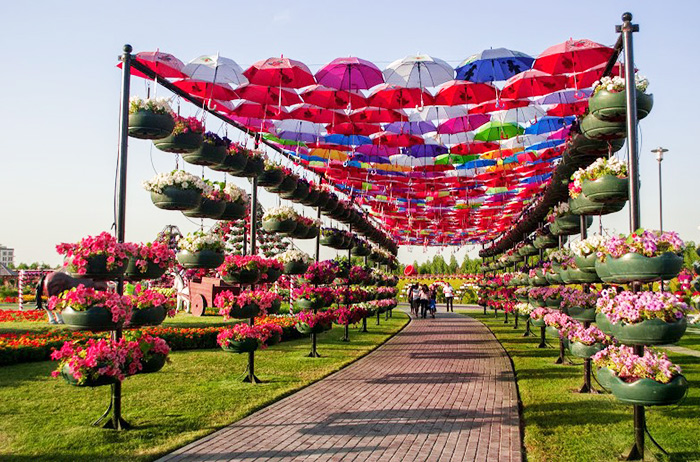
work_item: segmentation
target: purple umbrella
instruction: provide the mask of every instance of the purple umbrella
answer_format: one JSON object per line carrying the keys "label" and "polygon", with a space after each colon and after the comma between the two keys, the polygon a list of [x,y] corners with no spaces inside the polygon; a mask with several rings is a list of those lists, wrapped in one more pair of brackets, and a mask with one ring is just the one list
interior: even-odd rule
{"label": "purple umbrella", "polygon": [[490,121],[490,115],[484,114],[470,114],[466,116],[449,119],[438,126],[438,133],[443,134],[453,134],[475,130],[484,124]]}
{"label": "purple umbrella", "polygon": [[436,127],[432,122],[422,121],[403,121],[401,122],[394,122],[387,125],[384,129],[386,131],[396,133],[402,133],[422,135],[427,133],[436,131]]}
{"label": "purple umbrella", "polygon": [[317,135],[310,133],[299,132],[287,130],[283,131],[280,131],[277,135],[278,138],[283,139],[299,142],[308,143],[313,143],[317,141],[320,137]]}
{"label": "purple umbrella", "polygon": [[343,90],[355,90],[368,89],[384,82],[384,78],[381,70],[375,65],[369,61],[354,57],[348,57],[335,59],[318,70],[315,75],[317,83],[328,87]]}
{"label": "purple umbrella", "polygon": [[441,154],[444,154],[448,152],[447,148],[441,145],[427,144],[422,145],[418,145],[412,146],[406,150],[406,154],[412,157],[420,158],[427,157],[435,157]]}
{"label": "purple umbrella", "polygon": [[390,146],[369,144],[370,145],[364,145],[358,146],[355,150],[355,152],[365,155],[372,156],[387,157],[392,155],[399,154],[399,148]]}
{"label": "purple umbrella", "polygon": [[355,153],[351,158],[351,160],[361,162],[384,163],[390,163],[389,157],[370,155]]}
{"label": "purple umbrella", "polygon": [[590,89],[584,89],[580,90],[570,89],[566,89],[552,93],[535,100],[535,103],[539,105],[552,104],[572,104],[587,99],[593,91]]}

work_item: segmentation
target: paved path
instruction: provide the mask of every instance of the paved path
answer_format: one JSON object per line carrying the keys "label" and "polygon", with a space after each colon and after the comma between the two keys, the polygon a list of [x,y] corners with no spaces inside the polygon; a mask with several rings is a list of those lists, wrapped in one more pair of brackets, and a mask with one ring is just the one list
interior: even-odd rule
{"label": "paved path", "polygon": [[516,387],[510,362],[498,342],[482,324],[465,316],[449,313],[439,313],[436,319],[414,320],[401,332],[380,348],[344,369],[252,415],[164,457],[161,461],[362,461],[522,461]]}

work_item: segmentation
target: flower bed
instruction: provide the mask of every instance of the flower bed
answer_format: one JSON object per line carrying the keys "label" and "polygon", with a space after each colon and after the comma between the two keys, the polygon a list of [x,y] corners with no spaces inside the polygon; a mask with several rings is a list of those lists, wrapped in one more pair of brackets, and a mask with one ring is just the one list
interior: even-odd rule
{"label": "flower bed", "polygon": [[37,322],[46,321],[46,315],[45,311],[41,310],[24,311],[18,310],[0,310],[0,323],[5,322]]}

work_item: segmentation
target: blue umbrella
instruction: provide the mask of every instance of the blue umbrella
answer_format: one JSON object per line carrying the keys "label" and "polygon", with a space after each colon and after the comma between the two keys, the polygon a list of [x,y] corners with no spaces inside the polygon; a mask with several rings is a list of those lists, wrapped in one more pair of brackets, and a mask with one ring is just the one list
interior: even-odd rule
{"label": "blue umbrella", "polygon": [[503,48],[495,48],[486,50],[471,56],[462,62],[456,69],[456,80],[466,80],[474,82],[487,82],[505,80],[513,76],[531,68],[534,58],[524,53]]}
{"label": "blue umbrella", "polygon": [[455,167],[455,169],[461,170],[492,166],[497,164],[497,161],[493,160],[485,159],[481,159],[472,161],[466,163]]}
{"label": "blue umbrella", "polygon": [[520,184],[524,184],[541,183],[547,181],[552,175],[552,173],[542,175],[538,175],[524,179],[520,181]]}
{"label": "blue umbrella", "polygon": [[335,134],[331,135],[324,136],[325,143],[329,143],[343,145],[349,145],[356,146],[368,144],[372,144],[372,141],[369,137],[360,135],[350,135]]}
{"label": "blue umbrella", "polygon": [[544,117],[525,129],[525,134],[541,134],[553,132],[571,124],[575,119],[575,117]]}
{"label": "blue umbrella", "polygon": [[558,140],[548,140],[528,147],[529,152],[530,151],[536,151],[542,149],[554,147],[558,146],[564,143],[566,141],[561,139],[560,139]]}

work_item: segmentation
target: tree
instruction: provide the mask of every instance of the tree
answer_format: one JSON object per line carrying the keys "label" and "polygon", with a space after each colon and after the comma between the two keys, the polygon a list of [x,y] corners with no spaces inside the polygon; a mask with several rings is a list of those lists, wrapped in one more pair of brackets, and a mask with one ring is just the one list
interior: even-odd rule
{"label": "tree", "polygon": [[449,274],[454,274],[458,273],[459,265],[456,258],[454,254],[452,254],[450,260],[448,267]]}
{"label": "tree", "polygon": [[686,241],[685,243],[686,247],[685,247],[683,255],[684,261],[684,267],[693,272],[693,263],[700,260],[700,258],[696,252],[696,244],[692,241]]}

